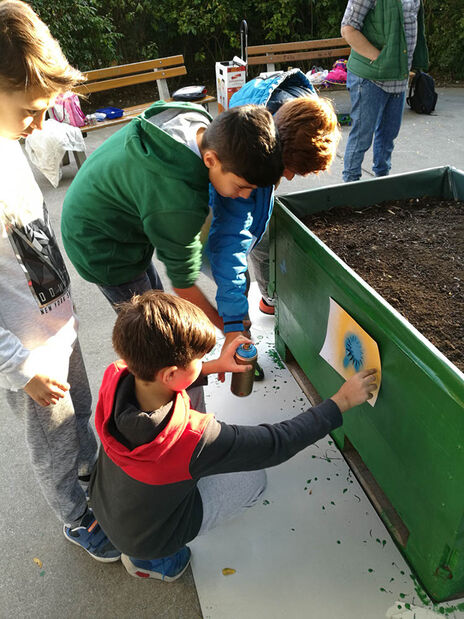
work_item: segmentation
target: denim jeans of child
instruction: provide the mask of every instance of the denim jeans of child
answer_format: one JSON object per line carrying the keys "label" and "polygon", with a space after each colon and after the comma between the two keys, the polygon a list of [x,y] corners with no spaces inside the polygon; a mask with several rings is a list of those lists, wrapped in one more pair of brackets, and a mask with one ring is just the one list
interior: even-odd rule
{"label": "denim jeans of child", "polygon": [[365,153],[369,149],[374,137],[373,156],[373,171],[376,177],[388,175],[391,167],[391,157],[394,146],[394,141],[400,130],[405,100],[405,92],[394,94],[387,93],[371,81],[357,76],[348,71],[347,84],[350,94],[352,108],[351,112],[352,124],[345,151],[344,160],[343,180],[347,182],[359,180],[362,172],[361,168]]}
{"label": "denim jeans of child", "polygon": [[134,280],[117,285],[98,285],[99,288],[115,310],[117,304],[128,301],[136,294],[138,295],[152,289],[159,290],[163,290],[163,285],[152,261],[146,271],[137,276]]}

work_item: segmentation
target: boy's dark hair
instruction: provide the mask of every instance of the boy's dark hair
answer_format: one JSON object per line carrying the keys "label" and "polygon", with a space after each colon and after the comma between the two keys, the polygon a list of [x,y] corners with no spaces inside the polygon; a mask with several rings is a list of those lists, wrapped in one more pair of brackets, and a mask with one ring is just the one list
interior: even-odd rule
{"label": "boy's dark hair", "polygon": [[278,130],[282,146],[282,156],[284,167],[294,173],[301,175],[323,171],[329,168],[334,158],[341,135],[336,114],[332,105],[327,99],[315,96],[309,96],[294,99],[283,104],[274,115],[274,120]]}
{"label": "boy's dark hair", "polygon": [[131,373],[142,381],[153,381],[156,374],[164,367],[173,366],[184,368],[194,359],[199,358],[211,351],[217,341],[215,328],[202,310],[188,301],[178,297],[158,291],[149,291],[141,295],[136,295],[128,302],[118,305],[118,316],[113,331],[112,341],[114,349],[126,363]]}
{"label": "boy's dark hair", "polygon": [[34,88],[39,88],[48,94],[63,92],[71,89],[78,83],[83,81],[83,77],[79,71],[70,66],[62,52],[58,43],[52,36],[48,28],[39,18],[28,4],[19,0],[5,0],[0,2],[0,89],[27,90]]}
{"label": "boy's dark hair", "polygon": [[231,172],[244,179],[250,184],[263,187],[276,184],[282,175],[283,169],[280,142],[277,134],[272,116],[263,106],[249,105],[244,105],[225,111],[217,116],[204,132],[202,139],[201,151],[214,150],[221,164],[224,172]]}

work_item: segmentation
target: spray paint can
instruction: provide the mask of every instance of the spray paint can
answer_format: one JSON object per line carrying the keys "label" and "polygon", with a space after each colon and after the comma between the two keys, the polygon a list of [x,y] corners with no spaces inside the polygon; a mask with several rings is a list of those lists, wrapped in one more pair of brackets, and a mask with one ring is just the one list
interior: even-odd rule
{"label": "spray paint can", "polygon": [[236,372],[232,374],[231,386],[231,390],[234,395],[241,397],[249,395],[252,391],[254,379],[255,368],[257,360],[257,348],[252,344],[246,344],[241,345],[236,349],[235,358],[236,363],[240,365],[252,365],[251,369],[241,373]]}

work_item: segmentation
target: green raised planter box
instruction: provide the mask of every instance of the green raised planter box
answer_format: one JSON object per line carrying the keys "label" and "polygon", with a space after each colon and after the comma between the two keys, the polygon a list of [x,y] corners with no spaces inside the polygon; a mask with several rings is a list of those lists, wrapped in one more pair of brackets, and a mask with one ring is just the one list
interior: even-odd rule
{"label": "green raised planter box", "polygon": [[271,287],[277,292],[276,346],[283,359],[294,359],[322,397],[328,397],[340,387],[342,379],[319,355],[325,336],[331,296],[378,342],[382,363],[382,386],[375,408],[365,403],[344,416],[344,425],[334,433],[334,439],[353,467],[395,540],[425,589],[436,602],[464,595],[464,375],[424,337],[300,221],[307,214],[343,205],[357,208],[388,200],[427,196],[464,200],[464,173],[447,166],[417,172],[317,189],[278,197],[271,223]]}

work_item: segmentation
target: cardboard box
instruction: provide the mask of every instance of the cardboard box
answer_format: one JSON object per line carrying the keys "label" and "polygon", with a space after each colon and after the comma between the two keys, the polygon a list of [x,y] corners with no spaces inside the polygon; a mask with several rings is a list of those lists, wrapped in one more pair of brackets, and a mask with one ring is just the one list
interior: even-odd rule
{"label": "cardboard box", "polygon": [[238,65],[232,61],[216,62],[216,73],[217,91],[218,111],[219,113],[229,108],[230,99],[234,93],[238,91],[246,82],[246,67]]}

